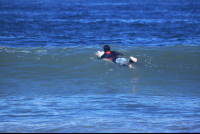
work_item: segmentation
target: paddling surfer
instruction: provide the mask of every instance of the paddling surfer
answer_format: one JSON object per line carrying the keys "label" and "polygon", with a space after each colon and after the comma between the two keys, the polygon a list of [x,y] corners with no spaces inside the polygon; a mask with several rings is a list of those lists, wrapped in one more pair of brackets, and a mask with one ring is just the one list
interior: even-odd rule
{"label": "paddling surfer", "polygon": [[[111,61],[118,64],[123,65],[129,66],[129,68],[133,68],[133,65],[132,67],[131,63],[136,62],[137,62],[137,59],[131,56],[130,57],[129,61],[125,58],[120,58],[123,57],[124,56],[123,54],[115,51],[110,51],[110,47],[107,45],[106,45],[103,47],[104,53],[100,58],[103,59],[105,59],[109,61]],[[97,52],[96,55],[98,55]],[[120,57],[118,56],[122,56]]]}

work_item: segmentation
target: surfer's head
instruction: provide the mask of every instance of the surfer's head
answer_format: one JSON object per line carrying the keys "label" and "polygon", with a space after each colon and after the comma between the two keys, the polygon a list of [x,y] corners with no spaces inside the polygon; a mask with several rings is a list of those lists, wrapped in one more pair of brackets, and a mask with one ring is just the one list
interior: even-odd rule
{"label": "surfer's head", "polygon": [[110,47],[107,45],[105,45],[103,49],[104,51],[105,52],[110,51]]}

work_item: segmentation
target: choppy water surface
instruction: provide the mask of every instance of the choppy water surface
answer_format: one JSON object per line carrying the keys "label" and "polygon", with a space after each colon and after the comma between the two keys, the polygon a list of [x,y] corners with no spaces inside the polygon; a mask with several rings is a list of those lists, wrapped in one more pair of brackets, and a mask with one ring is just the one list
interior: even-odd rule
{"label": "choppy water surface", "polygon": [[[199,111],[200,102],[199,97],[200,93],[199,88],[199,78],[200,74],[199,69],[200,64],[198,59],[199,53],[199,47],[184,47],[180,46],[151,48],[135,47],[134,49],[125,47],[117,47],[113,46],[113,49],[117,49],[126,55],[133,55],[138,58],[139,62],[134,64],[134,68],[130,69],[124,66],[120,66],[97,59],[94,54],[98,49],[83,47],[72,48],[66,47],[44,48],[46,47],[32,48],[15,48],[1,47],[1,109],[1,131],[4,132],[159,132],[199,132]],[[178,53],[173,49],[179,49],[182,48]]]}
{"label": "choppy water surface", "polygon": [[[199,30],[200,18],[199,1],[194,0],[190,1],[167,1],[163,0],[151,2],[146,0],[140,1],[86,1],[56,1],[49,0],[37,1],[23,1],[0,1],[0,14],[1,18],[0,25],[1,29],[0,36],[0,132],[179,132],[200,132],[200,63],[199,59],[200,55],[200,35]],[[105,44],[109,44],[111,49],[124,54],[126,59],[132,56],[137,58],[139,62],[133,64],[133,69],[97,59],[94,53],[101,50]]]}

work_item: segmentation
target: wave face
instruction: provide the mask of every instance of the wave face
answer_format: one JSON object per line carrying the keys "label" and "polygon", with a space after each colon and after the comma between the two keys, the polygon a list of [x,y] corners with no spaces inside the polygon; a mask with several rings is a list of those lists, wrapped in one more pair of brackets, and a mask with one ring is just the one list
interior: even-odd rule
{"label": "wave face", "polygon": [[158,132],[199,132],[199,107],[200,85],[199,81],[200,71],[199,53],[200,49],[198,46],[181,46],[155,47],[145,47],[141,46],[135,47],[111,46],[113,50],[123,53],[127,59],[130,55],[137,58],[138,62],[133,64],[134,68],[132,69],[112,63],[100,60],[96,57],[94,53],[101,50],[101,47],[91,48],[86,46],[78,47],[7,47],[0,47],[0,61],[1,65],[0,78],[0,101],[2,106],[0,110],[1,116],[1,132],[99,132]]}

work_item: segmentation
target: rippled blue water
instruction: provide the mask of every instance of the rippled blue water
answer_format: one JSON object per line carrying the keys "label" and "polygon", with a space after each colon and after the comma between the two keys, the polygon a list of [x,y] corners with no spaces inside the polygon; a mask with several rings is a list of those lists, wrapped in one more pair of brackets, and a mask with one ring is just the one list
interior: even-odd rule
{"label": "rippled blue water", "polygon": [[[22,0],[0,0],[0,110],[0,132],[180,132],[200,132],[200,63],[199,59],[200,55],[200,1],[196,0],[124,0],[123,2],[118,0],[104,0],[98,1],[94,0],[59,0],[55,1],[51,0],[36,0],[32,1]],[[109,44],[111,49],[124,54],[126,59],[132,56],[137,58],[139,62],[133,64],[133,69],[107,62],[98,60],[94,53],[101,50],[105,44]]]}

